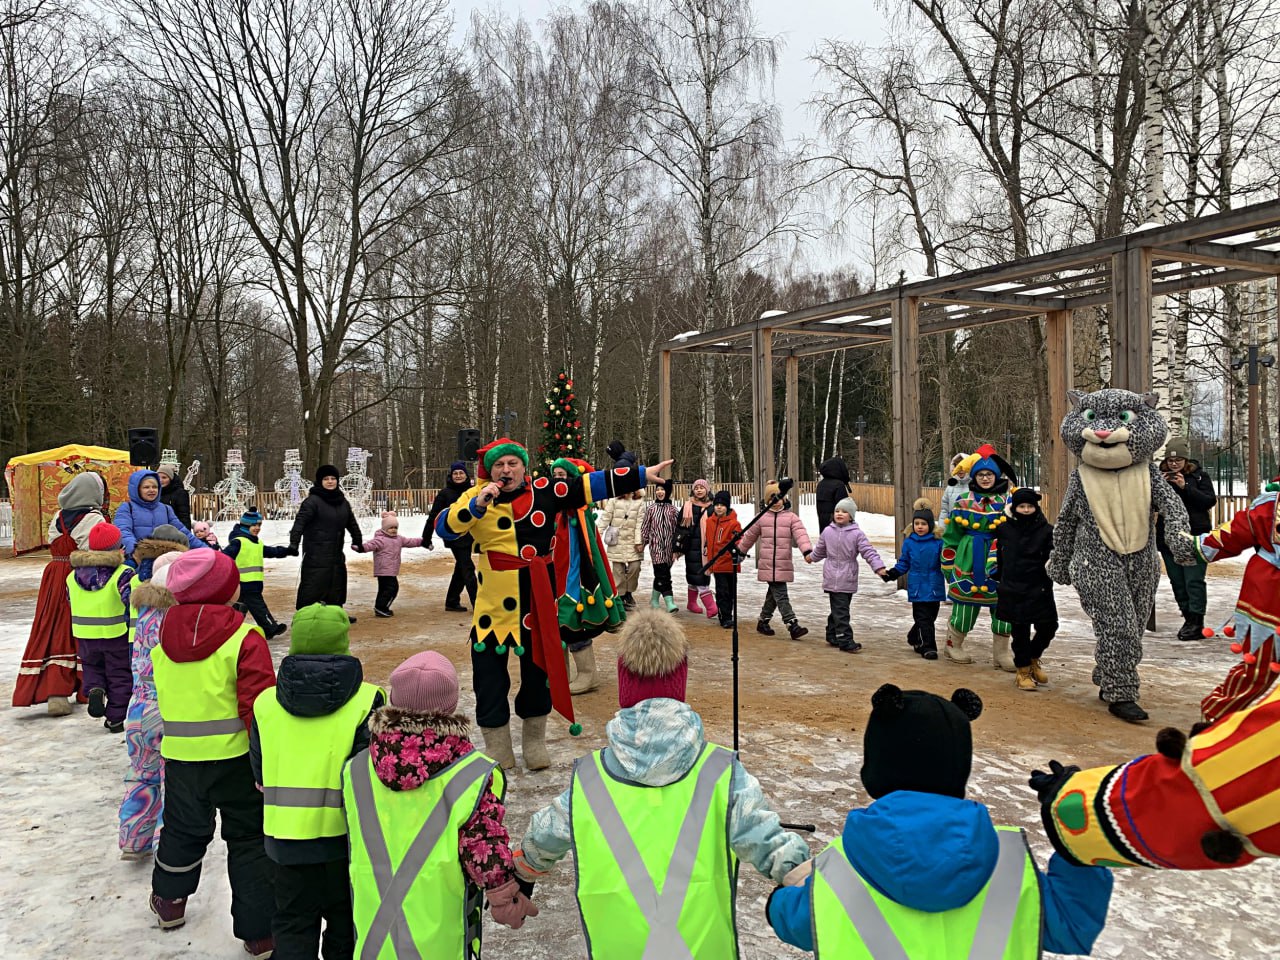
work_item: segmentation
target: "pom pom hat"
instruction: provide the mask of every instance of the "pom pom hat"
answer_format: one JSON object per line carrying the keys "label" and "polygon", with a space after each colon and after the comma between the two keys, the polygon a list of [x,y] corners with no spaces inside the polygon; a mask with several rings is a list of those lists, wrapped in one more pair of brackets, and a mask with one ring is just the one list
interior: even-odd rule
{"label": "pom pom hat", "polygon": [[519,458],[527,468],[529,464],[529,454],[527,449],[517,442],[506,437],[502,437],[495,440],[479,449],[478,454],[480,458],[477,470],[478,478],[484,480],[491,480],[490,471],[494,463],[502,456],[513,455]]}
{"label": "pom pom hat", "polygon": [[458,680],[454,666],[446,657],[435,651],[424,651],[414,655],[395,668],[390,677],[390,705],[419,714],[450,716],[456,713],[459,693]]}
{"label": "pom pom hat", "polygon": [[688,641],[680,627],[667,613],[644,608],[630,613],[619,635],[619,654],[617,662],[619,706],[626,709],[646,699],[663,698],[685,701],[688,669]]}
{"label": "pom pom hat", "polygon": [[220,551],[211,549],[200,549],[184,552],[169,568],[166,584],[179,604],[226,604],[232,599],[240,585],[239,572],[234,561]]}
{"label": "pom pom hat", "polygon": [[90,529],[88,540],[88,549],[95,551],[107,551],[120,549],[122,545],[122,535],[120,529],[111,523],[98,523]]}
{"label": "pom pom hat", "polygon": [[393,511],[383,511],[381,515],[381,528],[384,532],[388,532],[392,527],[399,528],[399,522],[397,514]]}
{"label": "pom pom hat", "polygon": [[250,506],[245,510],[238,523],[246,529],[253,526],[262,524],[265,520],[256,507]]}
{"label": "pom pom hat", "polygon": [[918,690],[903,690],[892,684],[883,684],[872,697],[872,710],[866,726],[861,780],[874,800],[899,790],[964,798],[972,764],[972,741],[970,723],[982,713],[982,702],[976,693],[964,688],[957,689],[948,700],[934,694]]}

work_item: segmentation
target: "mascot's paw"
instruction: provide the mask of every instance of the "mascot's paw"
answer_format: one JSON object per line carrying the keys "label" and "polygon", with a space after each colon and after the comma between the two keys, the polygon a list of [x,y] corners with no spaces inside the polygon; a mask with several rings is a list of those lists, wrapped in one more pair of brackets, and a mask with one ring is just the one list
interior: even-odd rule
{"label": "mascot's paw", "polygon": [[1245,852],[1242,842],[1235,834],[1222,830],[1205,832],[1201,838],[1201,848],[1205,855],[1214,862],[1228,865],[1235,864],[1243,856]]}
{"label": "mascot's paw", "polygon": [[1049,760],[1049,772],[1036,769],[1031,772],[1028,782],[1030,787],[1035,791],[1041,803],[1050,803],[1054,800],[1064,784],[1076,773],[1080,771],[1080,767],[1073,765],[1065,766],[1056,760]]}

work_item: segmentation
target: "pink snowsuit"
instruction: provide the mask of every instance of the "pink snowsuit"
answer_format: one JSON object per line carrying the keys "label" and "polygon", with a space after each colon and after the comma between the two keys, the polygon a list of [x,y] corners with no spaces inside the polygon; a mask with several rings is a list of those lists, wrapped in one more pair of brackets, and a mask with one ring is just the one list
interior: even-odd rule
{"label": "pink snowsuit", "polygon": [[398,576],[401,564],[401,555],[404,548],[422,547],[423,539],[400,536],[390,536],[379,528],[370,540],[363,544],[364,552],[373,554],[373,572],[376,577],[388,576],[393,577]]}
{"label": "pink snowsuit", "polygon": [[[125,779],[127,788],[119,810],[119,845],[122,852],[145,854],[151,851],[156,842],[163,809],[163,787],[164,763],[160,753],[163,727],[157,701],[150,653],[159,641],[159,635],[165,609],[149,606],[138,607],[138,616],[132,652],[133,690],[125,721],[126,742],[131,768]],[[152,585],[143,583],[139,591]]]}

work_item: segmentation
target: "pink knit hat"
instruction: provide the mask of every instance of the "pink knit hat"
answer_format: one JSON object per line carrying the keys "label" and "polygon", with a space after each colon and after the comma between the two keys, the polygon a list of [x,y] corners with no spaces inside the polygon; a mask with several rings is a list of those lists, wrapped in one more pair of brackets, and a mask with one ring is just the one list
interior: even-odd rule
{"label": "pink knit hat", "polygon": [[153,563],[151,581],[158,586],[167,587],[168,569],[178,557],[182,556],[183,552],[171,551],[156,558]]}
{"label": "pink knit hat", "polygon": [[619,635],[619,654],[617,663],[619,706],[626,709],[643,700],[655,698],[666,698],[685,701],[688,669],[688,641],[677,622],[668,613],[645,609],[630,613]]}
{"label": "pink knit hat", "polygon": [[179,604],[224,604],[230,601],[240,584],[239,572],[234,561],[218,550],[202,548],[185,552],[170,564],[167,574],[167,586]]}
{"label": "pink knit hat", "polygon": [[396,512],[387,510],[382,512],[381,517],[381,529],[385,532],[394,526],[398,528],[399,524]]}
{"label": "pink knit hat", "polygon": [[419,714],[449,716],[456,713],[459,693],[458,678],[453,664],[437,651],[423,651],[412,656],[395,668],[390,677],[390,705]]}

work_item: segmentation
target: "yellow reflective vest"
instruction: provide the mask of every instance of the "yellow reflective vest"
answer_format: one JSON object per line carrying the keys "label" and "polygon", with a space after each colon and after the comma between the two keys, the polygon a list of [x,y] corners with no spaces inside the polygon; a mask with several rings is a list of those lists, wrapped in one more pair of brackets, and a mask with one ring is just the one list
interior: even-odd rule
{"label": "yellow reflective vest", "polygon": [[433,960],[464,960],[479,955],[483,894],[467,880],[458,858],[458,834],[477,808],[486,785],[492,776],[493,792],[501,798],[505,789],[502,773],[492,759],[473,751],[439,772],[415,789],[395,792],[378,781],[368,750],[356,755],[345,767],[342,790],[349,838],[353,917],[357,935],[356,956],[363,958],[429,957]]}
{"label": "yellow reflective vest", "polygon": [[1042,915],[1038,876],[1022,830],[998,826],[999,852],[996,867],[988,883],[968,904],[950,911],[930,913],[903,906],[883,895],[857,873],[844,853],[840,839],[835,840],[814,861],[810,900],[815,956],[851,960],[1030,960],[1040,957]]}
{"label": "yellow reflective vest", "polygon": [[245,622],[220,647],[204,660],[181,662],[171,660],[160,645],[153,648],[151,654],[158,705],[164,728],[161,750],[162,758],[187,761],[207,761],[232,758],[249,753],[249,740],[247,730],[239,715],[237,695],[238,658],[243,641],[253,628]]}
{"label": "yellow reflective vest", "polygon": [[235,563],[239,571],[241,583],[260,583],[264,581],[264,549],[262,541],[254,542],[246,537],[240,537],[238,551],[235,558]]}
{"label": "yellow reflective vest", "polygon": [[121,563],[114,571],[107,583],[98,590],[86,590],[76,582],[74,571],[66,577],[71,610],[71,636],[76,639],[113,639],[130,634],[132,624],[129,610],[120,595],[119,581],[127,567]]}
{"label": "yellow reflective vest", "polygon": [[356,733],[367,717],[380,688],[363,682],[353,696],[337,710],[327,715],[302,717],[290,713],[279,703],[276,686],[263,691],[255,701],[254,712],[261,747],[262,785],[264,800],[264,834],[279,840],[305,840],[343,836],[347,831],[342,805],[341,775]]}
{"label": "yellow reflective vest", "polygon": [[679,781],[656,788],[620,781],[608,772],[600,750],[575,762],[570,805],[571,832],[577,871],[577,898],[591,957],[600,960],[637,960],[660,957],[676,960],[730,960],[738,955],[734,908],[738,860],[727,842],[733,752],[708,743],[691,769]]}

